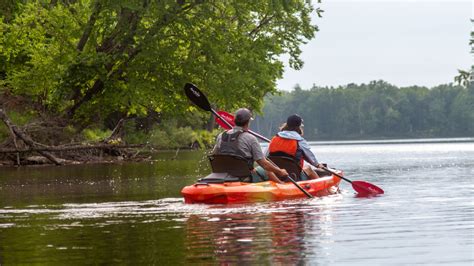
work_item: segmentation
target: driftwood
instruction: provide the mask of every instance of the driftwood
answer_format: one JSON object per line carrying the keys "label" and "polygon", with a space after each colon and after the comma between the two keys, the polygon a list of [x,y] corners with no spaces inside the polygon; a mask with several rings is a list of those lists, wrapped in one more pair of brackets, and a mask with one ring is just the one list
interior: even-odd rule
{"label": "driftwood", "polygon": [[0,148],[0,153],[14,153],[21,152],[19,153],[30,152],[43,152],[52,151],[50,152],[59,151],[67,151],[80,150],[103,149],[111,149],[140,148],[146,146],[142,144],[119,145],[115,144],[98,144],[96,145],[83,145],[61,146],[56,146],[38,147],[34,147],[26,149]]}
{"label": "driftwood", "polygon": [[[15,147],[16,149],[20,149],[18,147],[17,141],[15,140],[17,140],[16,136],[11,127],[9,127],[10,134],[12,135],[12,139]],[[20,153],[18,152],[16,152],[16,161],[17,165],[20,165]]]}
{"label": "driftwood", "polygon": [[[0,166],[4,165],[37,164],[54,164],[59,165],[86,162],[109,162],[115,160],[122,160],[125,158],[139,160],[144,159],[137,157],[139,153],[143,152],[143,148],[154,149],[149,144],[130,144],[122,143],[123,128],[126,118],[120,119],[109,137],[97,143],[77,143],[60,144],[66,141],[61,141],[63,137],[59,132],[64,129],[59,123],[55,123],[51,120],[37,121],[21,127],[14,124],[10,119],[0,103],[0,123],[4,123],[7,127],[11,136],[2,144],[0,144]],[[46,145],[42,143],[44,140],[58,143]]]}
{"label": "driftwood", "polygon": [[[34,142],[30,137],[20,130],[17,126],[12,123],[1,107],[0,109],[0,118],[5,124],[9,129],[13,136],[12,136],[15,142],[15,144],[17,147],[15,138],[17,137],[22,140],[25,144],[31,148],[37,148],[37,143]],[[57,165],[62,165],[64,161],[63,159],[56,158],[55,156],[47,151],[38,150],[37,152],[48,159],[48,160]],[[17,157],[18,159],[18,154]]]}
{"label": "driftwood", "polygon": [[110,136],[104,139],[103,142],[106,143],[107,143],[112,140],[117,138],[121,133],[123,126],[125,122],[125,119],[123,118],[121,118],[118,122],[114,129],[113,130]]}

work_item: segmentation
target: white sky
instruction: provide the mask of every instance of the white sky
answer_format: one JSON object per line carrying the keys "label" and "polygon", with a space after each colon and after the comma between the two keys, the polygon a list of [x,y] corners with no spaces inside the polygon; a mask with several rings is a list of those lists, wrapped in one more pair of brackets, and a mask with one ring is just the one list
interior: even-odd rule
{"label": "white sky", "polygon": [[[367,83],[372,80],[382,79],[398,86],[420,85],[429,87],[452,82],[457,73],[457,69],[470,69],[472,62],[469,44],[470,33],[472,24],[470,20],[474,12],[474,0],[439,0],[435,1],[421,0],[325,0],[319,5],[324,11],[322,19],[314,16],[313,23],[319,26],[320,30],[314,39],[302,47],[303,53],[301,57],[305,63],[303,69],[296,71],[287,67],[282,80],[278,82],[278,89],[291,90],[297,83],[307,90],[314,84],[321,86],[334,86],[352,83]],[[314,4],[318,7],[317,1],[313,0]]]}

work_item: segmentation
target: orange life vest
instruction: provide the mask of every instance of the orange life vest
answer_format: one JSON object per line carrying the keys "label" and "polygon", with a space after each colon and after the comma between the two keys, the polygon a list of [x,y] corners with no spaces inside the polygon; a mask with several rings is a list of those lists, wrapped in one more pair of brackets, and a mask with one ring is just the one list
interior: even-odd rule
{"label": "orange life vest", "polygon": [[295,159],[295,161],[299,161],[300,166],[303,167],[304,161],[302,150],[298,148],[298,141],[293,139],[289,139],[283,138],[277,135],[272,138],[272,139],[269,145],[269,153],[270,155],[279,156],[289,156]]}

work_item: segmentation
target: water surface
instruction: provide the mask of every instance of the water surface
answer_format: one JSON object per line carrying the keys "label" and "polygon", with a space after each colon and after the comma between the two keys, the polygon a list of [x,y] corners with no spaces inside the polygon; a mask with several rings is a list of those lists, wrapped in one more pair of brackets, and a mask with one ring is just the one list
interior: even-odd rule
{"label": "water surface", "polygon": [[89,264],[112,263],[150,264],[229,263],[304,263],[314,265],[404,265],[423,264],[472,265],[474,258],[474,203],[473,198],[474,142],[447,142],[443,139],[442,143],[411,142],[323,144],[314,143],[312,147],[319,160],[344,171],[347,177],[353,180],[365,180],[383,188],[387,194],[373,198],[357,198],[349,183],[341,183],[342,193],[322,198],[227,206],[185,205],[178,191],[209,171],[206,160],[201,152],[180,152],[176,160],[172,160],[174,153],[161,153],[153,163],[128,163],[116,165],[89,165],[0,169],[0,264]]}

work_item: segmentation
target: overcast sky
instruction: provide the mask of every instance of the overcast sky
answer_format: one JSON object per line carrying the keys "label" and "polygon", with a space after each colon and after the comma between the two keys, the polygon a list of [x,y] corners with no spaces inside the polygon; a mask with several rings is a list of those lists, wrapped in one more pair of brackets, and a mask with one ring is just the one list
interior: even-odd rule
{"label": "overcast sky", "polygon": [[305,63],[303,69],[296,71],[286,67],[283,79],[278,82],[278,88],[288,90],[299,84],[306,90],[314,84],[321,86],[334,86],[352,83],[367,83],[372,80],[382,79],[398,86],[421,85],[430,87],[451,82],[459,69],[469,69],[472,64],[472,57],[470,53],[469,41],[472,24],[470,20],[474,13],[473,0],[440,0],[436,1],[418,0],[324,0],[319,6],[324,9],[323,18],[314,18],[313,21],[320,29],[315,38],[302,47],[302,58]]}

